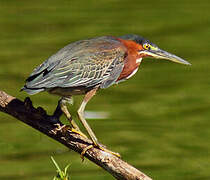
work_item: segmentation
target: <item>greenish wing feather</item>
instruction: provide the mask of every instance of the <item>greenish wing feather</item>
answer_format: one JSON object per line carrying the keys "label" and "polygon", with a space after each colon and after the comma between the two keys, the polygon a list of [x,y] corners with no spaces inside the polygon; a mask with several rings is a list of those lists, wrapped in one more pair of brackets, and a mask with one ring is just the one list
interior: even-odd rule
{"label": "greenish wing feather", "polygon": [[92,87],[97,85],[100,84],[101,88],[105,88],[111,85],[119,76],[124,66],[123,57],[124,59],[124,55],[125,54],[120,51],[114,55],[113,56],[113,52],[109,52],[104,53],[103,51],[95,54],[90,55],[77,60],[71,61],[64,66],[57,69],[55,73],[56,78],[61,78],[65,76],[65,80],[59,85],[57,86],[62,87],[75,87],[79,86]]}
{"label": "greenish wing feather", "polygon": [[42,88],[65,87],[75,87],[79,86],[92,87],[96,85],[100,84],[101,88],[105,88],[110,86],[116,81],[120,74],[124,66],[125,50],[121,43],[115,40],[110,39],[110,37],[101,37],[95,39],[80,41],[70,44],[62,49],[52,56],[37,68],[34,71],[26,81],[26,87],[33,89]]}

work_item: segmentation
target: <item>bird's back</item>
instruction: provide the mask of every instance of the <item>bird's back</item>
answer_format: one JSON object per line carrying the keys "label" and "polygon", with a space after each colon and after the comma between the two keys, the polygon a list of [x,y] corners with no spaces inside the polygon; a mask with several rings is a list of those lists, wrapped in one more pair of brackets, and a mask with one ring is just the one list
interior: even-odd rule
{"label": "bird's back", "polygon": [[23,89],[30,94],[34,94],[42,91],[57,87],[63,88],[82,87],[88,88],[93,87],[100,84],[103,89],[111,85],[119,76],[122,69],[124,65],[125,47],[116,39],[110,36],[104,36],[102,37],[79,41],[70,44],[66,46],[50,57],[34,70],[28,78],[27,77],[26,83]]}

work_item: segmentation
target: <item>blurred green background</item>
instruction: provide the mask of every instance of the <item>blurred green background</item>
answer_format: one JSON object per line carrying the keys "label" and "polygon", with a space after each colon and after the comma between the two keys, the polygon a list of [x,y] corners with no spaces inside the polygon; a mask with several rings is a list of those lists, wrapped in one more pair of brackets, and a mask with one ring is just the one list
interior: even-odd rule
{"label": "blurred green background", "polygon": [[[55,52],[70,42],[82,39],[105,35],[112,35],[116,36],[133,33],[141,35],[149,39],[163,49],[182,57],[192,63],[191,67],[160,60],[146,59],[142,63],[138,73],[128,81],[121,84],[99,92],[87,106],[87,110],[109,112],[110,116],[106,119],[101,120],[93,119],[88,121],[94,130],[101,143],[107,145],[109,149],[120,153],[123,159],[155,179],[162,180],[210,180],[210,99],[209,95],[210,59],[209,49],[210,45],[210,4],[209,0],[160,0],[156,1],[126,0],[91,0],[87,1],[77,0],[38,0],[34,1],[22,0],[0,0],[0,89],[21,99],[26,98],[27,94],[18,90],[23,86],[24,81],[34,68]],[[50,159],[51,154],[62,168],[70,162],[70,175],[72,180],[92,180],[113,179],[109,174],[87,160],[82,164],[79,155],[69,150],[63,146],[13,118],[0,112],[0,180],[42,180],[51,179],[55,173],[55,168]],[[49,95],[45,92],[30,97],[36,106],[42,106],[51,114],[55,108],[59,97]],[[69,107],[74,115],[82,97],[75,97],[75,107]]]}

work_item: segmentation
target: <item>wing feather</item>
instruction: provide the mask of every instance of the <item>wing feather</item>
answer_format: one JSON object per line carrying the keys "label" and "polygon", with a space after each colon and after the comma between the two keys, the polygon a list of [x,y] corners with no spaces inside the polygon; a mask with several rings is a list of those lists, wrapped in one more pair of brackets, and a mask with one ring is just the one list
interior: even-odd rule
{"label": "wing feather", "polygon": [[114,83],[118,78],[124,66],[125,49],[123,45],[118,41],[108,36],[103,37],[81,41],[76,42],[68,45],[59,51],[48,59],[35,69],[26,81],[26,84],[24,90],[30,89],[30,93],[34,89],[47,89],[55,87],[79,87],[77,86],[92,87],[98,85],[102,88],[108,87]]}

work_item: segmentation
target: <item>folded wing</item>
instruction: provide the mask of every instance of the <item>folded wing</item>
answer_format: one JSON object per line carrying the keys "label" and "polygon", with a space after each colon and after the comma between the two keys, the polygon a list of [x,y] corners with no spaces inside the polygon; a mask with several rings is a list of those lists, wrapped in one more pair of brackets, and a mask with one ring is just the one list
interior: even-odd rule
{"label": "folded wing", "polygon": [[44,90],[56,87],[66,88],[71,87],[90,87],[99,86],[102,88],[106,88],[112,85],[118,78],[123,69],[124,65],[124,59],[126,55],[126,51],[124,47],[120,42],[113,38],[108,36],[76,42],[70,44],[63,48],[44,62],[33,71],[26,81],[26,83],[23,89],[30,94],[34,94]]}

